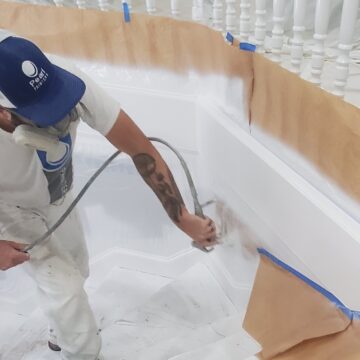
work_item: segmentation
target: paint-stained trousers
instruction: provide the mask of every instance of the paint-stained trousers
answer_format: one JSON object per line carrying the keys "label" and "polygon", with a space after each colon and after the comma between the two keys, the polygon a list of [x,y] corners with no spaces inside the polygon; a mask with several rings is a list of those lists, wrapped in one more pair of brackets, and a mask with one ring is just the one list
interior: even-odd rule
{"label": "paint-stained trousers", "polygon": [[[39,246],[30,251],[31,259],[25,266],[27,271],[37,284],[40,303],[48,319],[51,330],[52,338],[62,349],[61,356],[63,360],[97,360],[101,346],[101,340],[92,310],[89,305],[87,295],[84,290],[84,283],[89,274],[88,263],[88,254],[81,224],[75,208],[70,215],[45,244]],[[26,209],[12,205],[0,204],[0,235],[2,240],[11,240],[23,243],[30,243],[40,236],[59,219],[72,201],[72,196],[69,194],[57,204],[51,205],[43,209]]]}

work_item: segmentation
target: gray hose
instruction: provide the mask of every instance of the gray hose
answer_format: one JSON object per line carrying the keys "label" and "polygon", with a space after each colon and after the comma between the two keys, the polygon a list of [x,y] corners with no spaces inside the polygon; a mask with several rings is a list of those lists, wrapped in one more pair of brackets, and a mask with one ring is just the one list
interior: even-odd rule
{"label": "gray hose", "polygon": [[[55,224],[44,233],[41,237],[37,239],[31,244],[24,248],[23,252],[28,252],[36,246],[42,243],[61,225],[71,212],[78,203],[85,193],[95,180],[102,172],[122,151],[117,151],[109,157],[103,164],[91,177],[64,213]],[[159,142],[163,144],[172,150],[179,159],[184,170],[189,184],[194,203],[195,214],[203,218],[205,217],[201,206],[199,202],[197,192],[189,170],[187,165],[181,154],[168,143],[161,139],[154,137],[149,137],[148,140],[155,142]],[[205,252],[209,252],[213,250],[208,248],[199,246],[196,242],[192,242],[192,246],[193,246]]]}

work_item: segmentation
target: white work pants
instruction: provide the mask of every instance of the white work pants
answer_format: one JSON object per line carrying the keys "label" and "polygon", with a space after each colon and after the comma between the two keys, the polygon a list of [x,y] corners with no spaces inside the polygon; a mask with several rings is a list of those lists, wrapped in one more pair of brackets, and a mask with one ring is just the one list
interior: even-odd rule
{"label": "white work pants", "polygon": [[[27,271],[36,282],[38,288],[40,304],[49,322],[49,326],[56,335],[58,345],[62,348],[61,356],[63,360],[97,360],[101,345],[101,340],[93,314],[88,302],[87,295],[84,290],[84,282],[88,275],[88,254],[81,225],[77,212],[75,208],[70,215],[45,244],[39,246],[30,251],[31,259],[26,265]],[[17,241],[23,243],[30,243],[41,235],[58,220],[72,201],[72,196],[68,194],[60,205],[51,205],[43,209],[32,210],[1,204],[0,209],[0,226],[1,239]]]}

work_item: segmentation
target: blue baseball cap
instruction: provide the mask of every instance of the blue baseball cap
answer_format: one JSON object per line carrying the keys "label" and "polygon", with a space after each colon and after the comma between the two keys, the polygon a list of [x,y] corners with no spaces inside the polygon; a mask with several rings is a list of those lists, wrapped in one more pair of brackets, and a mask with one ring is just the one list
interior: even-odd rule
{"label": "blue baseball cap", "polygon": [[33,43],[23,38],[12,36],[7,36],[2,39],[0,37],[0,105],[1,105],[29,120],[40,127],[45,127],[53,125],[64,118],[76,105],[82,97],[86,88],[85,84],[80,78],[69,72],[51,63],[41,50]]}

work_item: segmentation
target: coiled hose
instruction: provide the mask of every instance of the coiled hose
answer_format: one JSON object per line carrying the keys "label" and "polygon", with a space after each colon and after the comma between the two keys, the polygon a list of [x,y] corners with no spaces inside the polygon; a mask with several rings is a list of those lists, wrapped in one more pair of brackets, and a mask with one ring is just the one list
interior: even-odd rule
{"label": "coiled hose", "polygon": [[[55,224],[44,233],[41,237],[37,239],[31,244],[26,247],[23,251],[27,252],[44,242],[64,221],[78,203],[85,193],[89,188],[95,180],[102,172],[122,151],[118,150],[108,158],[98,170],[93,174],[67,209],[64,213]],[[194,209],[195,215],[200,217],[205,218],[202,207],[199,202],[197,192],[189,170],[187,165],[184,159],[180,153],[167,142],[159,138],[153,137],[149,137],[148,139],[153,142],[158,142],[163,144],[173,151],[178,158],[185,172],[187,179],[191,192],[194,204]],[[197,248],[205,252],[209,252],[213,250],[213,248],[202,247],[196,243],[192,241],[192,246]],[[210,203],[209,201],[206,205]]]}

